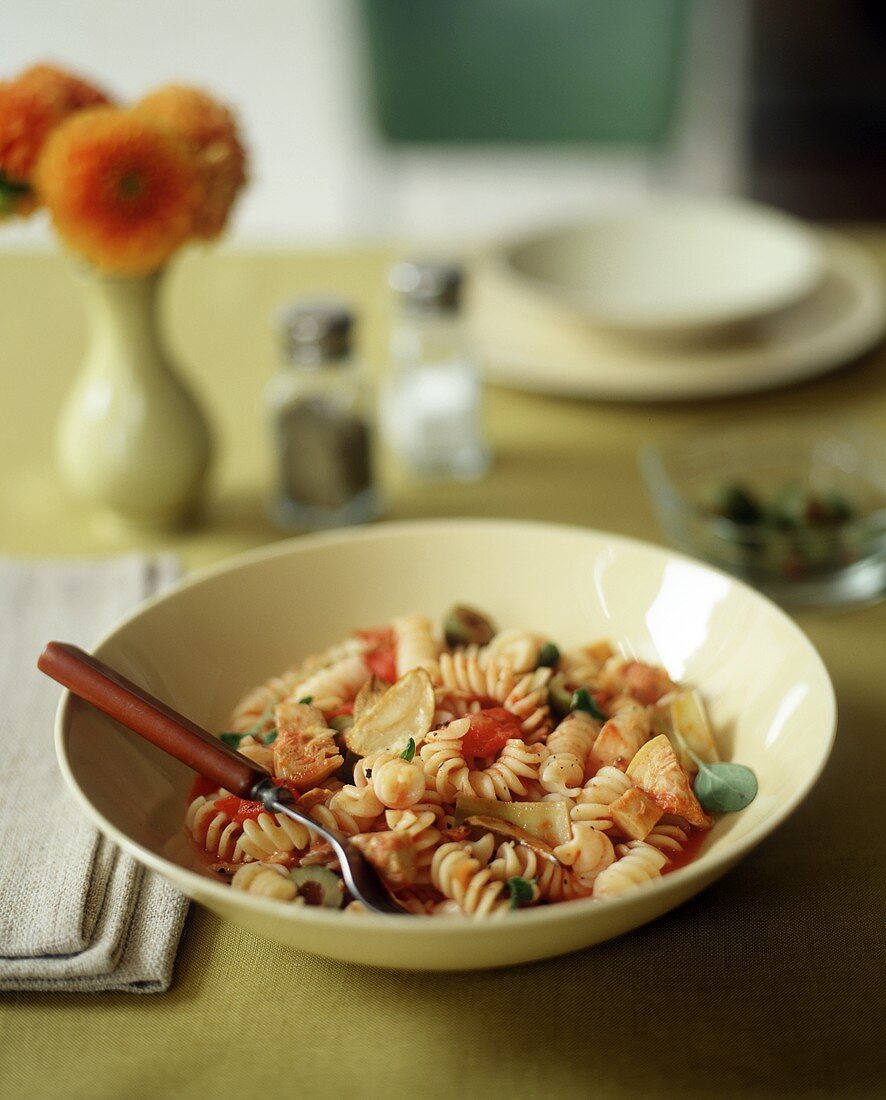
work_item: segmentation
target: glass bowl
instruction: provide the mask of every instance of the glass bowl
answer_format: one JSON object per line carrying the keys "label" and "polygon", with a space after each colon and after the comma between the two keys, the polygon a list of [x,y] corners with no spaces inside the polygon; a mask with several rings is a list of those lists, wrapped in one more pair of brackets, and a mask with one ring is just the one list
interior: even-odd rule
{"label": "glass bowl", "polygon": [[744,426],[716,425],[689,438],[645,448],[640,463],[660,525],[674,545],[744,579],[780,603],[792,606],[843,606],[877,600],[886,593],[886,443],[860,427],[781,420]]}

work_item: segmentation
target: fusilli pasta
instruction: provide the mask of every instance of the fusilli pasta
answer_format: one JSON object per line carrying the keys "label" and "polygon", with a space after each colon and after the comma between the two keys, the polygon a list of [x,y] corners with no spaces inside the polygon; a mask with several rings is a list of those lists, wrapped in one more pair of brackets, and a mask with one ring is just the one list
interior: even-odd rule
{"label": "fusilli pasta", "polygon": [[[496,632],[478,611],[446,628],[446,639],[489,644],[446,644],[428,619],[418,614],[400,616],[388,625],[359,632],[247,693],[235,708],[225,740],[292,789],[304,811],[325,828],[351,838],[407,910],[417,915],[500,916],[519,906],[612,898],[643,885],[688,859],[691,835],[709,822],[657,720],[655,742],[651,721],[677,687],[663,669],[620,656],[605,642],[560,652],[543,634],[519,629]],[[214,873],[229,875],[235,888],[290,904],[347,904],[333,847],[310,829],[220,789],[207,795],[205,786],[195,789],[185,815],[186,830]],[[602,718],[585,712],[595,709],[572,694],[579,686],[591,693]],[[322,872],[322,891],[308,888]]]}

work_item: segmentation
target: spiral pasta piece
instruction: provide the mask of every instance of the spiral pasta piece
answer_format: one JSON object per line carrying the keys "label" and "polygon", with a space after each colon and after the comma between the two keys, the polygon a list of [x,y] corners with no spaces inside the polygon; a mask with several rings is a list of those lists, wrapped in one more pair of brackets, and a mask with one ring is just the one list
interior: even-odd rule
{"label": "spiral pasta piece", "polygon": [[560,794],[576,798],[584,783],[586,762],[598,733],[598,726],[590,715],[582,711],[573,711],[549,734],[545,743],[550,755],[543,766],[539,779],[540,786],[547,794]]}
{"label": "spiral pasta piece", "polygon": [[186,814],[186,824],[193,838],[206,852],[223,861],[233,863],[264,860],[277,855],[303,851],[310,845],[310,834],[307,828],[285,815],[262,813],[255,819],[248,818],[241,822],[234,821],[230,815],[218,808],[217,802],[231,796],[223,789],[209,799],[199,796],[192,801]]}
{"label": "spiral pasta piece", "polygon": [[501,702],[516,685],[517,679],[511,666],[505,662],[493,658],[481,664],[478,647],[468,646],[449,653],[441,653],[439,661],[441,687],[469,696],[490,701]]}
{"label": "spiral pasta piece", "polygon": [[391,831],[408,837],[413,855],[415,869],[414,884],[428,884],[432,881],[430,870],[434,852],[440,842],[441,834],[437,826],[438,819],[436,813],[431,810],[419,811],[409,809],[405,810],[387,810],[385,816],[386,824]]}
{"label": "spiral pasta piece", "polygon": [[446,897],[456,902],[464,914],[475,916],[489,916],[506,913],[511,904],[503,882],[494,879],[490,870],[475,853],[473,845],[469,842],[447,842],[435,850],[431,864],[431,878],[434,886]]}
{"label": "spiral pasta piece", "polygon": [[[374,808],[372,801],[375,797],[370,787],[359,787],[355,785],[343,785],[338,790],[331,789],[315,790],[300,799],[300,805],[312,818],[329,831],[337,832],[350,837],[370,830],[383,809],[378,802],[378,813],[370,816],[360,816],[351,811],[355,808]],[[369,791],[365,802],[361,801],[361,794],[364,789]]]}
{"label": "spiral pasta piece", "polygon": [[584,786],[570,812],[573,823],[591,823],[599,830],[610,830],[613,824],[609,807],[634,786],[631,781],[620,769],[605,765]]}
{"label": "spiral pasta piece", "polygon": [[565,865],[571,867],[583,886],[591,886],[598,875],[615,862],[616,856],[614,847],[607,834],[588,823],[577,823],[572,826],[572,839],[554,848],[554,855]]}
{"label": "spiral pasta piece", "polygon": [[651,732],[651,723],[648,710],[632,701],[620,710],[604,724],[594,744],[593,753],[601,763],[618,767],[624,771],[641,747],[649,739]]}
{"label": "spiral pasta piece", "polygon": [[272,814],[264,813],[254,819],[247,819],[242,824],[242,832],[235,847],[233,861],[265,860],[280,853],[300,852],[307,849],[310,843],[310,833],[307,827],[283,814]]}
{"label": "spiral pasta piece", "polygon": [[359,690],[370,677],[370,671],[361,654],[351,653],[342,657],[327,667],[320,669],[300,682],[286,698],[297,701],[310,696],[313,708],[325,712],[334,710],[342,705],[353,701]]}
{"label": "spiral pasta piece", "polygon": [[631,841],[624,845],[618,845],[616,850],[620,858],[599,874],[593,883],[593,896],[597,899],[617,897],[639,885],[659,877],[663,866],[667,863],[667,857],[657,848],[643,841]]}
{"label": "spiral pasta piece", "polygon": [[295,669],[272,678],[262,685],[248,692],[236,705],[228,724],[231,731],[240,733],[253,730],[260,733],[272,729],[274,724],[273,711],[278,702],[292,693],[297,686],[301,677],[301,669]]}
{"label": "spiral pasta piece", "polygon": [[520,877],[534,882],[540,898],[553,902],[565,901],[590,895],[591,889],[582,885],[569,869],[559,862],[546,859],[527,847],[508,840],[500,845],[495,858],[489,866],[492,877],[504,882],[513,877]]}
{"label": "spiral pasta piece", "polygon": [[237,746],[237,751],[269,772],[273,773],[274,750],[272,745],[266,745],[251,735],[242,739]]}
{"label": "spiral pasta piece", "polygon": [[[270,897],[285,901],[295,901],[297,897],[297,888],[281,865],[252,862],[241,866],[234,875],[231,884],[234,888],[260,896]],[[305,899],[299,899],[303,905]]]}
{"label": "spiral pasta piece", "polygon": [[683,828],[675,824],[667,824],[660,822],[645,836],[645,842],[659,850],[669,858],[680,852],[687,843],[688,835]]}
{"label": "spiral pasta piece", "polygon": [[361,638],[353,637],[303,661],[246,693],[237,704],[228,723],[230,730],[234,732],[265,732],[273,727],[273,709],[282,700],[292,698],[299,699],[308,693],[296,694],[300,684],[310,675],[347,657],[363,653],[367,647],[367,642]]}
{"label": "spiral pasta piece", "polygon": [[372,774],[372,787],[378,799],[385,808],[392,810],[406,810],[420,801],[425,791],[425,777],[421,764],[400,758],[395,758],[375,767]]}
{"label": "spiral pasta piece", "polygon": [[229,815],[216,808],[216,800],[230,796],[228,792],[221,790],[211,800],[203,796],[198,796],[192,800],[187,809],[185,819],[186,828],[195,842],[206,852],[223,861],[232,861],[236,844],[242,832],[240,825],[232,820]]}
{"label": "spiral pasta piece", "polygon": [[492,639],[480,652],[480,660],[482,664],[496,663],[508,665],[517,675],[537,668],[540,650],[545,642],[544,635],[520,629],[506,629],[496,634]]}
{"label": "spiral pasta piece", "polygon": [[462,741],[470,726],[469,718],[461,718],[441,730],[432,732],[420,749],[420,756],[426,776],[433,781],[438,794],[450,802],[460,793],[511,802],[515,795],[527,796],[527,783],[537,781],[540,768],[547,755],[544,745],[530,746],[518,739],[509,739],[502,748],[496,760],[486,769],[470,769],[463,754]]}
{"label": "spiral pasta piece", "polygon": [[461,691],[457,689],[438,687],[435,691],[435,703],[436,707],[432,723],[432,728],[447,725],[456,719],[467,715],[479,712],[482,708],[482,702],[473,693]]}
{"label": "spiral pasta piece", "polygon": [[424,668],[436,684],[439,678],[438,658],[440,651],[440,644],[435,639],[430,621],[424,616],[413,614],[396,618],[392,624],[395,640],[395,650],[396,670],[398,678],[415,668]]}
{"label": "spiral pasta piece", "polygon": [[552,674],[552,669],[544,667],[524,675],[501,701],[504,708],[516,716],[521,721],[521,732],[525,740],[531,744],[545,738],[551,728],[547,686]]}

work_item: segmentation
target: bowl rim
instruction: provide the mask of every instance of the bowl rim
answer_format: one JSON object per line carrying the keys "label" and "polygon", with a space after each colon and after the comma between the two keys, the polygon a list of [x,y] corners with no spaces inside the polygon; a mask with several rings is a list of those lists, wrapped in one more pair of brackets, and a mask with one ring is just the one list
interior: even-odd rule
{"label": "bowl rim", "polygon": [[[605,329],[651,335],[713,330],[761,319],[780,312],[808,297],[822,282],[828,267],[825,243],[817,230],[790,214],[766,204],[738,198],[699,198],[694,200],[679,196],[668,196],[656,199],[615,205],[583,218],[555,222],[526,234],[512,234],[502,239],[486,251],[499,276],[537,296],[554,299],[588,322]],[[766,226],[783,239],[790,238],[794,249],[805,253],[805,263],[777,293],[745,293],[731,305],[694,307],[685,305],[679,309],[652,310],[634,307],[616,309],[587,299],[581,291],[547,278],[527,273],[516,266],[515,257],[519,251],[546,241],[599,227],[623,224],[635,219],[646,221],[699,214],[720,216],[733,222],[748,218],[758,226]]]}
{"label": "bowl rim", "polygon": [[[796,810],[820,778],[833,749],[837,726],[836,695],[824,661],[801,628],[774,602],[734,576],[683,553],[647,541],[594,528],[542,521],[496,518],[459,517],[455,518],[406,520],[296,536],[240,553],[188,575],[168,590],[141,603],[90,647],[97,655],[142,614],[154,606],[224,574],[290,554],[301,547],[318,548],[418,532],[451,534],[455,527],[469,531],[484,528],[543,531],[550,530],[598,539],[624,547],[651,552],[655,558],[681,561],[721,577],[767,607],[769,612],[789,627],[821,679],[828,705],[822,724],[827,730],[827,741],[809,778],[725,853],[706,851],[684,866],[620,897],[606,900],[605,912],[612,913],[635,906],[637,899],[669,894],[702,879],[699,889],[726,871],[783,823]],[[177,886],[180,880],[191,886],[185,892],[191,899],[204,894],[254,913],[310,927],[318,923],[343,930],[396,930],[399,935],[469,935],[487,927],[501,929],[499,922],[483,922],[466,915],[448,915],[391,924],[391,917],[364,911],[327,910],[317,907],[281,906],[278,901],[241,892],[140,846],[100,813],[77,782],[67,757],[67,741],[74,697],[65,689],[56,712],[54,739],[56,757],[65,782],[89,817],[105,835],[138,861]],[[582,914],[589,919],[601,906],[590,897],[563,903],[527,908],[514,915],[520,927],[549,924]]]}

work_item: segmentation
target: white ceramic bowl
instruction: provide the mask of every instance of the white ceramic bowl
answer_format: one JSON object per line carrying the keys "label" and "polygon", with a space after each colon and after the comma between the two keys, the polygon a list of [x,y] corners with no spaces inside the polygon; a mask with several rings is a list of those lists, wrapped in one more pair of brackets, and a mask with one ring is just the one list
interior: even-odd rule
{"label": "white ceramic bowl", "polygon": [[553,230],[506,245],[499,254],[506,274],[573,308],[597,325],[649,335],[685,335],[759,319],[797,302],[812,291],[824,275],[825,263],[821,243],[799,221],[772,209],[745,202],[721,200],[715,201],[663,201],[631,211],[603,215],[582,225]]}
{"label": "white ceramic bowl", "polygon": [[815,782],[830,752],[835,726],[835,701],[826,671],[809,641],[781,611],[742,583],[670,551],[599,532],[533,523],[459,520],[399,524],[293,540],[249,554],[202,574],[144,606],[99,643],[97,655],[210,730],[221,728],[242,691],[359,625],[373,625],[415,608],[437,617],[456,600],[487,608],[500,624],[536,627],[565,645],[600,638],[614,638],[628,653],[664,664],[673,677],[700,685],[710,705],[723,755],[753,767],[759,779],[759,795],[747,810],[718,820],[695,862],[622,898],[603,903],[585,900],[520,911],[504,921],[474,921],[463,918],[390,918],[296,907],[238,892],[199,873],[181,827],[192,775],[186,768],[67,694],[57,716],[57,750],[64,775],[91,817],[122,847],[215,912],[274,940],[334,958],[392,967],[443,970],[490,967],[523,962],[582,948],[633,929],[683,902],[730,868],[793,811]]}

